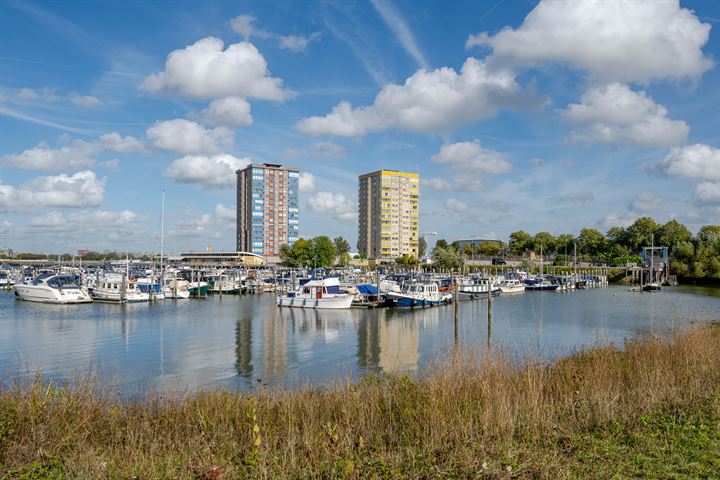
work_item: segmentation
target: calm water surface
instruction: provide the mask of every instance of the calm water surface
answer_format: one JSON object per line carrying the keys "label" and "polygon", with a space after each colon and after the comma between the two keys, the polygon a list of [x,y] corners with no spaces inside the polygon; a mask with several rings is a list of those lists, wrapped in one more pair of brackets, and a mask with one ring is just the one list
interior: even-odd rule
{"label": "calm water surface", "polygon": [[[305,383],[320,386],[351,376],[355,379],[369,372],[412,373],[453,349],[455,337],[452,305],[422,311],[364,310],[336,311],[311,311],[276,308],[272,294],[213,297],[203,300],[162,301],[152,304],[55,306],[16,301],[12,292],[0,292],[0,383],[26,379],[39,369],[45,377],[63,381],[92,370],[130,396],[149,391],[189,392],[218,387],[249,389],[260,382],[293,386]],[[491,343],[521,357],[529,352],[550,359],[599,342],[621,344],[627,338],[649,333],[667,334],[689,327],[693,322],[720,319],[720,289],[696,287],[674,287],[655,294],[630,293],[623,287],[608,287],[570,293],[532,292],[493,299]],[[487,301],[479,300],[459,303],[458,337],[461,348],[484,348],[487,343]]]}

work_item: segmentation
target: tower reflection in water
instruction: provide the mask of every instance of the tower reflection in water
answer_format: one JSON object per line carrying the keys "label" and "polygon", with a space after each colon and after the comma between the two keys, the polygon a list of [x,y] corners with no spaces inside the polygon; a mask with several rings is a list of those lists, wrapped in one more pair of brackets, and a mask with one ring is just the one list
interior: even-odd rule
{"label": "tower reflection in water", "polygon": [[[351,368],[354,375],[379,372],[405,374],[412,374],[418,370],[420,359],[420,340],[421,330],[436,330],[441,308],[407,311],[388,309],[332,311],[321,311],[298,309],[278,309],[273,302],[248,302],[240,314],[235,327],[236,370],[238,375],[247,379],[255,377],[268,381],[277,380],[293,383],[318,375],[331,376],[345,373],[331,369],[342,369],[346,360],[350,360],[353,347],[352,332],[356,332],[357,365]],[[304,370],[309,363],[316,366],[312,371]]]}
{"label": "tower reflection in water", "polygon": [[417,370],[419,361],[419,344],[421,324],[424,328],[437,321],[437,313],[436,309],[408,312],[381,309],[369,312],[361,319],[358,331],[358,363],[361,368],[368,372],[403,373],[412,373]]}

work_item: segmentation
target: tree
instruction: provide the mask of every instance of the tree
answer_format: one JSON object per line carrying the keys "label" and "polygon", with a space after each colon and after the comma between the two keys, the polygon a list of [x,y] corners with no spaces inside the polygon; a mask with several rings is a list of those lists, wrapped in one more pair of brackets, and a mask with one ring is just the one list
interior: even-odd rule
{"label": "tree", "polygon": [[483,242],[478,246],[476,250],[479,254],[487,256],[495,256],[500,252],[501,248],[500,244],[496,242]]}
{"label": "tree", "polygon": [[606,240],[603,234],[596,229],[588,228],[583,228],[578,237],[578,250],[584,254],[595,258],[606,252]]}
{"label": "tree", "polygon": [[341,236],[337,236],[339,237],[335,237],[333,241],[335,246],[337,256],[343,255],[341,254],[345,253],[349,253],[351,248],[349,242]]}
{"label": "tree", "polygon": [[556,241],[555,237],[551,234],[547,232],[540,232],[535,235],[533,241],[533,245],[536,252],[540,253],[541,246],[544,253],[545,254],[556,251]]}
{"label": "tree", "polygon": [[433,264],[438,268],[449,270],[458,270],[463,267],[465,259],[464,255],[451,248],[445,248],[436,246],[433,251]]}
{"label": "tree", "polygon": [[326,236],[317,236],[312,241],[312,245],[314,252],[313,264],[318,267],[328,267],[333,266],[336,255],[336,251],[335,244]]}
{"label": "tree", "polygon": [[659,232],[659,238],[657,241],[659,245],[666,246],[672,249],[679,243],[684,242],[688,242],[691,240],[692,236],[691,232],[682,224],[674,219],[661,226]]}
{"label": "tree", "polygon": [[296,266],[304,266],[306,267],[312,265],[314,260],[314,249],[312,240],[307,240],[300,238],[293,244],[292,251],[292,257],[294,260]]}
{"label": "tree", "polygon": [[627,247],[628,236],[625,228],[620,226],[616,226],[610,228],[607,232],[606,236],[609,241],[614,244],[620,244]]}
{"label": "tree", "polygon": [[634,254],[639,251],[642,246],[650,246],[652,240],[652,236],[657,234],[659,226],[651,217],[640,217],[631,225],[627,228],[628,246]]}
{"label": "tree", "polygon": [[447,248],[448,246],[448,245],[447,241],[443,239],[438,239],[435,245],[435,248],[439,248],[437,247],[443,248]]}
{"label": "tree", "polygon": [[699,244],[706,245],[718,245],[720,242],[720,226],[712,225],[707,226],[703,226],[699,231],[696,238]]}
{"label": "tree", "polygon": [[404,254],[404,255],[395,259],[395,263],[398,265],[407,266],[413,266],[418,264],[419,262],[417,258],[411,255]]}
{"label": "tree", "polygon": [[352,259],[349,253],[348,252],[344,252],[338,256],[338,260],[337,265],[341,267],[346,267],[351,264]]}
{"label": "tree", "polygon": [[419,239],[418,246],[418,257],[420,258],[424,258],[427,252],[427,248],[428,246],[425,237],[421,236]]}
{"label": "tree", "polygon": [[521,231],[512,232],[509,237],[509,241],[508,245],[511,252],[515,255],[522,255],[526,251],[532,248],[533,244],[533,237],[526,232],[521,230]]}
{"label": "tree", "polygon": [[282,244],[280,247],[280,253],[279,255],[281,259],[281,264],[285,266],[291,267],[295,267],[299,266],[297,263],[293,253],[293,249],[287,244]]}

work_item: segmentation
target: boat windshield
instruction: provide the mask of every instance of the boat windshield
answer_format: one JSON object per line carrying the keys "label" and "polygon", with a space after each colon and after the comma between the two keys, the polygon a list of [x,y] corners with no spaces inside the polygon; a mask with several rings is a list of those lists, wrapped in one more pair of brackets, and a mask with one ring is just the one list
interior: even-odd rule
{"label": "boat windshield", "polygon": [[77,282],[75,277],[71,276],[57,276],[50,278],[47,282],[48,286],[58,289],[69,288],[77,289],[79,286]]}

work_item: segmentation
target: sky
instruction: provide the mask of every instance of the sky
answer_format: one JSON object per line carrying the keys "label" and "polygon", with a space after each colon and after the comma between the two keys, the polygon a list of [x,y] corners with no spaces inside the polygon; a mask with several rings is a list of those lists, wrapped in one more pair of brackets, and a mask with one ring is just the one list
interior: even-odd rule
{"label": "sky", "polygon": [[149,252],[161,249],[162,197],[164,190],[164,251],[235,250],[235,170],[253,162],[277,163],[301,169],[301,236],[342,235],[354,246],[357,238],[357,176],[383,168],[419,172],[421,179],[421,232],[438,232],[437,238],[506,238],[513,230],[575,234],[587,226],[603,231],[648,215],[662,222],[677,218],[695,232],[702,225],[720,223],[720,79],[718,75],[720,4],[713,1],[631,0],[505,0],[440,2],[402,0],[246,2],[40,2],[0,0],[0,244],[18,251],[73,252],[78,249]]}

